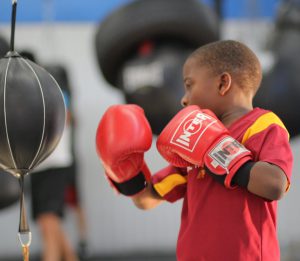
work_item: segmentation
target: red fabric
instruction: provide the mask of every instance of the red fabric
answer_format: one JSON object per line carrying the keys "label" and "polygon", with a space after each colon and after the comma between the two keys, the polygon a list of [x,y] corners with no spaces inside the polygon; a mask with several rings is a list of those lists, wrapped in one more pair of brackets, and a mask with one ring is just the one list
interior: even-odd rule
{"label": "red fabric", "polygon": [[[156,184],[162,182],[163,182],[164,179],[169,176],[176,173],[186,176],[186,171],[182,170],[171,165],[168,165],[168,166],[164,168],[152,176],[152,184]],[[172,203],[183,197],[185,197],[184,196],[186,192],[186,183],[182,184],[175,186],[163,196],[165,200],[166,200]]]}
{"label": "red fabric", "polygon": [[[186,189],[184,196],[181,189],[177,198],[184,197],[180,230],[177,245],[177,261],[218,261],[222,260],[239,261],[280,261],[280,255],[279,246],[276,231],[277,201],[269,202],[241,188],[230,190],[215,181],[208,175],[199,175],[199,169],[195,167],[188,171]],[[290,180],[292,167],[292,155],[286,132],[283,128],[275,124],[271,124],[268,128],[254,135],[246,141],[244,145],[253,152],[256,161],[266,161],[277,165],[284,170]],[[257,118],[268,111],[256,108],[232,124],[229,128],[231,135],[236,139],[241,142],[244,134]],[[160,182],[160,178],[156,176],[153,180]],[[168,176],[164,171],[163,176]]]}
{"label": "red fabric", "polygon": [[[208,151],[212,149],[219,141],[228,135],[228,131],[224,126],[217,118],[205,113],[196,105],[193,105],[186,107],[176,114],[160,134],[157,140],[157,148],[161,155],[170,163],[178,167],[186,167],[191,165],[191,163],[199,165],[203,165],[203,160]],[[224,174],[224,168],[221,168],[222,174]]]}
{"label": "red fabric", "polygon": [[70,185],[66,187],[65,192],[65,201],[69,206],[74,207],[78,206],[79,205],[77,192],[75,187],[72,185]]}
{"label": "red fabric", "polygon": [[142,108],[133,104],[129,104],[125,105],[114,105],[109,107],[104,114],[99,123],[96,134],[96,146],[97,152],[105,169],[105,173],[111,179],[117,183],[122,183],[131,179],[139,173],[144,166],[144,152],[150,149],[152,141],[152,134],[150,126],[145,116]]}

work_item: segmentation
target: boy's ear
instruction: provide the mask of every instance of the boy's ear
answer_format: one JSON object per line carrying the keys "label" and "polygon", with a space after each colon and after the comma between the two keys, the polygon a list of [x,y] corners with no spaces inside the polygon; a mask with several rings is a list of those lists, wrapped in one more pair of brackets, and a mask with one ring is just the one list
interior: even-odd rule
{"label": "boy's ear", "polygon": [[223,96],[230,90],[231,86],[231,75],[229,73],[225,72],[221,74],[219,80],[220,78],[219,89],[219,93],[222,97]]}

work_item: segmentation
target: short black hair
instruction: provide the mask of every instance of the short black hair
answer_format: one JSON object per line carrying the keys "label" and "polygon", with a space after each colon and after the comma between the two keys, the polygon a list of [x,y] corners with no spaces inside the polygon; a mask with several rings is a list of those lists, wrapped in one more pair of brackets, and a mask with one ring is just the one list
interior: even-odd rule
{"label": "short black hair", "polygon": [[197,63],[201,66],[207,67],[211,70],[213,74],[217,75],[221,74],[225,72],[229,73],[239,85],[246,91],[251,91],[255,94],[259,87],[262,79],[262,72],[260,63],[257,57],[252,50],[242,43],[237,41],[231,40],[221,40],[204,45],[195,50],[188,58],[195,58]]}

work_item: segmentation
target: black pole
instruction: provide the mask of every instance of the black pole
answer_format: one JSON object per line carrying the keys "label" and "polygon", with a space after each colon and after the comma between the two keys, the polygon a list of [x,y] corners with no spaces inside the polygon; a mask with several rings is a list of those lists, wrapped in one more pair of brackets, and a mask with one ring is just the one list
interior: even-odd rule
{"label": "black pole", "polygon": [[17,4],[17,0],[13,0],[12,3],[12,8],[11,25],[11,32],[10,47],[10,51],[14,52],[14,46],[15,32],[16,16]]}
{"label": "black pole", "polygon": [[19,229],[19,233],[23,234],[24,233],[28,233],[30,232],[29,225],[28,225],[26,212],[24,196],[24,174],[21,174],[20,178],[19,179],[21,191],[20,196],[20,216]]}
{"label": "black pole", "polygon": [[215,0],[214,3],[214,8],[217,15],[219,19],[219,21],[222,21],[223,17],[223,0]]}

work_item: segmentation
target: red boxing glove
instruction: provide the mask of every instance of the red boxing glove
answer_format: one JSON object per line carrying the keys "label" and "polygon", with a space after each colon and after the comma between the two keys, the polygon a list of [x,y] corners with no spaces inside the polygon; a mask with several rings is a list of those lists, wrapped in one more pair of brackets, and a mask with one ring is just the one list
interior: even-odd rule
{"label": "red boxing glove", "polygon": [[223,125],[211,111],[207,110],[201,110],[198,106],[194,105],[185,108],[178,113],[169,123],[164,129],[158,138],[157,143],[158,152],[169,162],[175,166],[180,167],[186,167],[191,165],[196,165],[201,167],[205,167],[212,173],[216,175],[226,175],[224,185],[228,188],[232,188],[231,182],[233,177],[239,168],[248,161],[252,159],[252,155],[250,151],[246,149],[243,145],[229,135],[227,128]]}
{"label": "red boxing glove", "polygon": [[111,184],[118,192],[127,196],[131,196],[136,194],[144,189],[151,176],[150,172],[144,161],[144,152],[150,149],[152,141],[152,133],[150,125],[145,117],[143,109],[136,105],[115,105],[108,108],[108,109],[104,114],[99,124],[96,135],[96,144],[97,152],[101,160],[105,170],[105,173]]}

